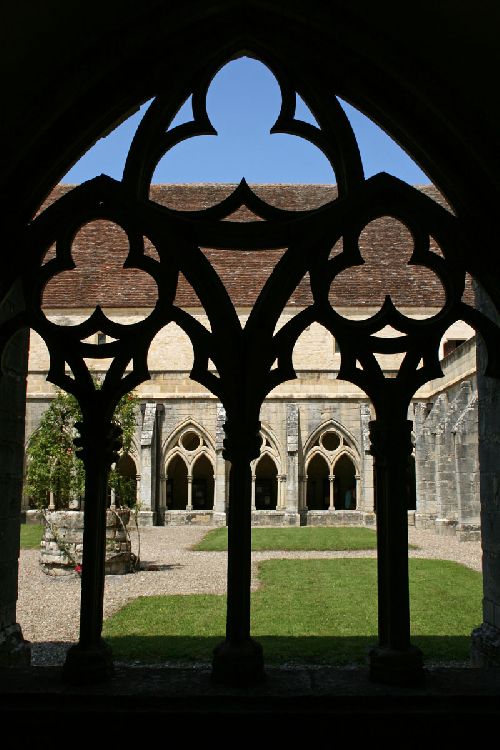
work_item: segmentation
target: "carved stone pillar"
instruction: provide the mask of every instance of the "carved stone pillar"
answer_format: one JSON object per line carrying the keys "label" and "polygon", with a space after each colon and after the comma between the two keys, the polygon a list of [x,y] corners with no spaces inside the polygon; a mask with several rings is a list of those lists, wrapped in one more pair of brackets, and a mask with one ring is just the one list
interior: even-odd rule
{"label": "carved stone pillar", "polygon": [[286,478],[286,474],[281,474],[277,476],[278,487],[277,500],[277,509],[282,510],[286,508],[285,486]]}
{"label": "carved stone pillar", "polygon": [[[28,332],[24,331],[15,336],[6,347],[3,360],[3,372],[0,378],[0,481],[2,489],[0,496],[0,527],[2,531],[2,544],[0,548],[0,667],[29,666],[31,648],[29,642],[25,641],[20,627],[16,620],[16,612],[20,524],[22,491],[25,421],[26,375],[28,350]],[[0,321],[14,311],[14,300],[8,299],[0,313]]]}
{"label": "carved stone pillar", "polygon": [[[472,661],[474,665],[483,667],[500,666],[500,383],[498,379],[483,375],[487,359],[487,354],[482,340],[478,336],[477,349],[479,449],[481,517],[481,530],[483,554],[483,624],[472,632]],[[476,300],[480,308],[491,315],[494,321],[500,324],[500,317],[478,286],[476,290]]]}
{"label": "carved stone pillar", "polygon": [[334,511],[335,510],[335,506],[334,504],[335,500],[334,493],[334,485],[335,475],[331,474],[328,476],[329,484],[329,506],[328,510],[330,511]]}
{"label": "carved stone pillar", "polygon": [[412,450],[411,436],[412,422],[390,415],[385,420],[378,419],[370,423],[370,434],[375,465],[376,480],[377,528],[378,608],[379,646],[370,651],[370,680],[387,684],[406,685],[419,684],[423,678],[423,663],[421,651],[410,644],[410,617],[408,563],[408,530],[407,513],[409,489],[408,484],[408,465]]}
{"label": "carved stone pillar", "polygon": [[307,511],[307,476],[299,476],[300,498],[300,505],[299,507],[301,511]]}
{"label": "carved stone pillar", "polygon": [[84,421],[76,425],[81,437],[74,440],[85,467],[85,506],[83,544],[79,643],[72,647],[67,653],[63,674],[66,681],[78,684],[101,681],[109,677],[113,668],[110,648],[102,639],[103,603],[105,570],[106,518],[108,475],[111,464],[117,460],[118,456],[117,452],[121,443],[121,429],[111,422],[103,422],[96,410],[91,407]]}
{"label": "carved stone pillar", "polygon": [[223,456],[223,451],[225,411],[222,404],[218,403],[216,417],[216,435],[215,446],[216,450],[215,459],[215,474],[214,499],[213,520],[216,525],[225,525],[226,521],[226,462]]}
{"label": "carved stone pillar", "polygon": [[187,478],[187,503],[186,510],[189,512],[193,510],[192,501],[192,488],[193,478],[191,474],[189,474]]}
{"label": "carved stone pillar", "polygon": [[166,486],[167,480],[167,475],[163,473],[160,473],[160,508],[162,515],[167,508]]}
{"label": "carved stone pillar", "polygon": [[298,455],[299,443],[299,415],[298,406],[294,404],[287,404],[287,463],[286,486],[286,497],[283,498],[283,504],[286,505],[286,512],[289,523],[299,523],[298,513],[302,506],[300,496],[301,489],[299,475]]}
{"label": "carved stone pillar", "polygon": [[358,509],[361,498],[361,478],[359,474],[355,474],[355,501],[356,509]]}
{"label": "carved stone pillar", "polygon": [[226,639],[214,651],[212,678],[218,683],[243,686],[262,682],[265,678],[262,647],[250,637],[251,534],[252,478],[251,461],[260,455],[260,422],[246,423],[236,414],[233,419],[229,418],[225,425],[226,436],[224,457],[231,462],[229,485],[228,532],[228,565]]}
{"label": "carved stone pillar", "polygon": [[256,511],[256,476],[253,472],[251,478],[252,479],[251,496],[251,507],[252,511]]}

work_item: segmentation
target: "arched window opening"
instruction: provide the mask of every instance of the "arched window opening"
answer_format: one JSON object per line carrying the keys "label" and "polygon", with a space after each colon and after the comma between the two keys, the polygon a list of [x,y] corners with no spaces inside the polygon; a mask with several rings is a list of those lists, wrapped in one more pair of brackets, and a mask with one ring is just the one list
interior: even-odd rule
{"label": "arched window opening", "polygon": [[326,510],[329,506],[329,471],[328,466],[325,460],[320,454],[316,454],[311,460],[308,466],[307,473],[307,504],[308,510]]}
{"label": "arched window opening", "polygon": [[124,454],[119,459],[116,465],[117,481],[115,491],[115,504],[119,506],[125,505],[130,507],[135,504],[137,497],[137,471],[135,462],[129,454]]}
{"label": "arched window opening", "polygon": [[193,467],[192,477],[192,500],[193,510],[212,510],[214,498],[214,468],[206,455],[201,455],[197,460]]}
{"label": "arched window opening", "polygon": [[339,458],[334,467],[333,473],[335,477],[334,484],[334,494],[335,498],[334,502],[336,510],[355,510],[357,505],[356,490],[356,474],[354,465],[351,459],[345,454]]}
{"label": "arched window opening", "polygon": [[269,455],[265,454],[259,461],[256,467],[255,494],[255,504],[256,510],[276,510],[277,504],[277,469],[275,463]]}
{"label": "arched window opening", "polygon": [[167,468],[167,504],[170,510],[183,510],[187,507],[188,493],[187,481],[188,473],[187,466],[182,458],[177,455],[172,458]]}

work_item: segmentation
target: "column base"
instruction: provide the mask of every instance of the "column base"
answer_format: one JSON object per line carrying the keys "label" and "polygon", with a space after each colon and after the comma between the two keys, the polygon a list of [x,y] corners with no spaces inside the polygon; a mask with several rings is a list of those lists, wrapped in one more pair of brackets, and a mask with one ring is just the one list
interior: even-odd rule
{"label": "column base", "polygon": [[21,667],[30,666],[31,660],[31,643],[23,639],[21,627],[16,622],[0,630],[0,667]]}
{"label": "column base", "polygon": [[112,650],[108,644],[101,640],[100,644],[95,647],[85,648],[78,644],[74,645],[68,650],[63,670],[63,680],[69,684],[80,685],[85,685],[94,684],[106,681],[110,678],[113,672]]}
{"label": "column base", "polygon": [[472,632],[471,655],[472,666],[481,668],[488,667],[500,667],[500,629],[497,628],[487,623],[483,623],[480,627],[476,629]]}
{"label": "column base", "polygon": [[218,645],[213,651],[212,676],[212,681],[218,684],[236,687],[246,687],[263,683],[266,678],[264,669],[263,652],[262,645],[250,638],[244,642],[235,644],[226,640]]}
{"label": "column base", "polygon": [[408,687],[421,685],[424,681],[423,659],[422,652],[417,647],[411,646],[406,650],[398,650],[382,647],[374,647],[369,653],[369,680],[373,682],[404,687]]}
{"label": "column base", "polygon": [[137,514],[137,523],[139,527],[143,527],[154,526],[156,521],[156,513],[152,511],[139,511]]}
{"label": "column base", "polygon": [[214,526],[227,526],[227,517],[225,511],[214,510],[212,517],[212,522]]}

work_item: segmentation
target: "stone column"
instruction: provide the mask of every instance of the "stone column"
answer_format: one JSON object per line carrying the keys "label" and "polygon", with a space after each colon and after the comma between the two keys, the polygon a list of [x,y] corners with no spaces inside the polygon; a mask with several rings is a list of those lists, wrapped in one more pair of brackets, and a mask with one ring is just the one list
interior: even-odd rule
{"label": "stone column", "polygon": [[[30,644],[24,640],[20,626],[16,622],[16,611],[19,543],[24,454],[25,407],[28,345],[28,332],[24,331],[15,335],[6,348],[3,363],[3,372],[0,378],[0,482],[2,489],[0,499],[0,667],[27,666],[30,662]],[[0,320],[7,318],[17,310],[16,298],[13,293],[4,305],[0,315]]]}
{"label": "stone column", "polygon": [[116,509],[116,493],[114,488],[111,488],[110,493],[110,508],[115,509]]}
{"label": "stone column", "polygon": [[164,515],[167,508],[166,489],[167,475],[162,472],[160,474],[160,502],[159,506],[161,515],[161,519],[159,519],[159,523],[163,524],[164,520]]}
{"label": "stone column", "polygon": [[299,516],[299,509],[301,508],[300,491],[300,485],[298,473],[299,423],[299,413],[297,404],[287,404],[286,421],[287,419],[287,462],[286,485],[285,487],[286,497],[283,497],[283,504],[286,508],[286,517],[289,525],[297,525],[300,523]]}
{"label": "stone column", "polygon": [[300,492],[301,504],[300,509],[307,512],[307,477],[308,476],[304,475],[300,477]]}
{"label": "stone column", "polygon": [[151,402],[145,404],[143,418],[140,443],[141,443],[141,478],[139,500],[142,507],[138,514],[138,521],[141,526],[149,526],[154,524],[155,518],[152,493],[154,485],[153,468],[153,443],[155,431],[156,415],[156,403]]}
{"label": "stone column", "polygon": [[188,486],[187,490],[188,488],[187,504],[186,509],[189,513],[193,510],[192,501],[192,486],[193,478],[191,474],[188,474],[187,480]]}
{"label": "stone column", "polygon": [[370,423],[372,450],[375,459],[377,502],[377,548],[379,645],[369,652],[369,673],[371,681],[405,686],[420,683],[423,678],[423,662],[420,650],[411,645],[408,562],[408,529],[407,512],[409,491],[408,482],[408,462],[412,452],[411,433],[412,423],[402,417],[403,409],[397,410],[397,402],[391,403],[387,398],[387,411],[384,416]]}
{"label": "stone column", "polygon": [[360,458],[361,464],[360,468],[361,480],[361,488],[357,502],[357,509],[366,513],[373,514],[375,505],[374,488],[374,473],[373,458],[370,452],[369,424],[371,419],[370,405],[367,403],[361,403],[360,408],[361,440],[360,453]]}
{"label": "stone column", "polygon": [[[483,375],[487,360],[487,353],[480,336],[478,336],[477,353],[478,406],[481,522],[483,557],[483,624],[472,633],[472,661],[475,666],[500,666],[500,384],[499,380]],[[500,326],[500,317],[493,307],[492,303],[480,289],[476,288],[476,304]]]}
{"label": "stone column", "polygon": [[223,425],[225,421],[225,411],[221,403],[217,403],[216,426],[216,438],[215,475],[214,498],[213,521],[215,525],[226,525],[226,462],[222,453],[223,449],[224,433]]}
{"label": "stone column", "polygon": [[250,637],[251,538],[251,462],[260,454],[260,422],[256,419],[252,421],[246,412],[238,410],[227,418],[225,425],[225,456],[231,463],[228,517],[228,551],[226,639],[214,649],[212,678],[215,682],[243,687],[265,680],[262,646]]}
{"label": "stone column", "polygon": [[62,675],[66,681],[77,684],[87,684],[108,679],[113,670],[111,649],[101,636],[102,627],[106,545],[106,511],[109,468],[118,458],[117,452],[121,446],[121,429],[103,417],[96,404],[89,399],[86,403],[80,403],[83,415],[82,422],[75,425],[81,435],[74,441],[85,468],[85,506],[83,539],[79,642],[68,650]]}
{"label": "stone column", "polygon": [[355,488],[356,498],[355,496],[356,504],[356,509],[358,509],[360,500],[361,498],[361,478],[359,474],[355,474]]}
{"label": "stone column", "polygon": [[256,487],[255,485],[256,481],[256,477],[255,473],[252,473],[252,477],[251,500],[251,505],[252,511],[256,511],[256,503],[255,505],[256,497]]}
{"label": "stone column", "polygon": [[329,484],[329,511],[333,511],[335,510],[334,499],[334,485],[335,475],[331,474],[328,476]]}
{"label": "stone column", "polygon": [[54,511],[56,506],[55,505],[55,501],[54,492],[51,490],[50,489],[49,496],[49,503],[48,510],[50,511]]}
{"label": "stone column", "polygon": [[286,509],[286,477],[285,473],[278,476],[278,483],[279,493],[278,497],[279,501],[279,509],[283,510]]}

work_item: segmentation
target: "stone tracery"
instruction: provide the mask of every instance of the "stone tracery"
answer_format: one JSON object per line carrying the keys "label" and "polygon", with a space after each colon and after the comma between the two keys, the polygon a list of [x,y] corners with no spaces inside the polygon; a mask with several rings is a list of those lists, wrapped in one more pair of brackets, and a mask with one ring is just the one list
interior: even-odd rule
{"label": "stone tracery", "polygon": [[[481,331],[490,350],[489,372],[497,373],[498,331],[490,321],[462,301],[468,249],[455,219],[412,189],[385,174],[364,181],[355,139],[337,101],[316,81],[296,73],[295,85],[317,119],[319,128],[294,120],[295,89],[277,63],[270,64],[280,82],[283,98],[282,109],[273,130],[292,133],[311,140],[328,157],[336,173],[340,198],[315,211],[287,212],[267,205],[243,181],[228,199],[210,209],[183,215],[148,202],[149,184],[158,159],[173,145],[195,134],[214,132],[206,112],[204,97],[219,60],[207,75],[205,67],[193,92],[193,121],[166,131],[165,127],[188,92],[184,81],[157,96],[140,125],[130,151],[122,183],[102,177],[77,188],[41,214],[26,231],[23,250],[39,263],[21,273],[27,309],[3,325],[3,342],[19,327],[28,324],[45,339],[51,355],[50,379],[79,398],[83,416],[79,443],[86,470],[86,528],[80,645],[68,655],[66,674],[72,679],[85,679],[90,653],[96,677],[109,671],[109,655],[100,638],[102,619],[102,532],[107,472],[119,446],[119,436],[109,422],[118,398],[148,377],[147,354],[153,335],[170,322],[176,322],[192,340],[195,358],[191,375],[215,394],[227,410],[225,456],[231,463],[229,515],[229,555],[227,639],[215,653],[214,676],[222,681],[259,681],[263,673],[261,649],[249,637],[249,588],[251,485],[251,462],[259,457],[259,410],[265,396],[277,384],[294,376],[291,353],[300,333],[314,321],[324,326],[340,344],[341,377],[361,387],[371,398],[377,417],[371,425],[372,450],[376,464],[379,543],[380,646],[372,655],[372,678],[412,683],[421,677],[421,656],[410,644],[407,570],[405,473],[411,447],[406,410],[417,387],[440,374],[437,348],[444,331],[460,317]],[[159,286],[157,306],[145,320],[128,326],[112,322],[99,307],[85,323],[63,329],[44,317],[40,304],[45,285],[53,276],[72,267],[71,243],[81,225],[97,218],[115,222],[128,234],[130,249],[125,266],[147,272]],[[332,281],[347,268],[362,264],[358,238],[366,224],[384,215],[393,215],[406,225],[416,242],[410,263],[423,265],[438,275],[447,293],[444,310],[426,321],[411,320],[397,310],[388,296],[378,314],[364,321],[349,321],[332,308],[327,298]],[[220,279],[199,248],[204,247],[249,250],[288,247],[257,300],[243,331]],[[210,332],[174,303],[177,278],[181,271],[196,291],[210,321]],[[308,272],[314,302],[273,334],[276,322],[292,291]],[[85,357],[113,359],[100,392],[94,389]],[[404,353],[397,377],[386,379],[374,355]],[[246,205],[262,220],[241,225],[225,220],[239,206]],[[114,339],[99,346],[83,341],[99,331]],[[157,247],[158,260],[144,254],[144,235]],[[429,236],[435,236],[443,250],[443,259],[429,251]],[[402,335],[387,340],[376,335],[389,324]],[[343,235],[343,252],[329,260],[330,247]],[[44,252],[56,240],[56,258],[43,265]],[[218,377],[209,369],[209,360],[215,364]]]}

